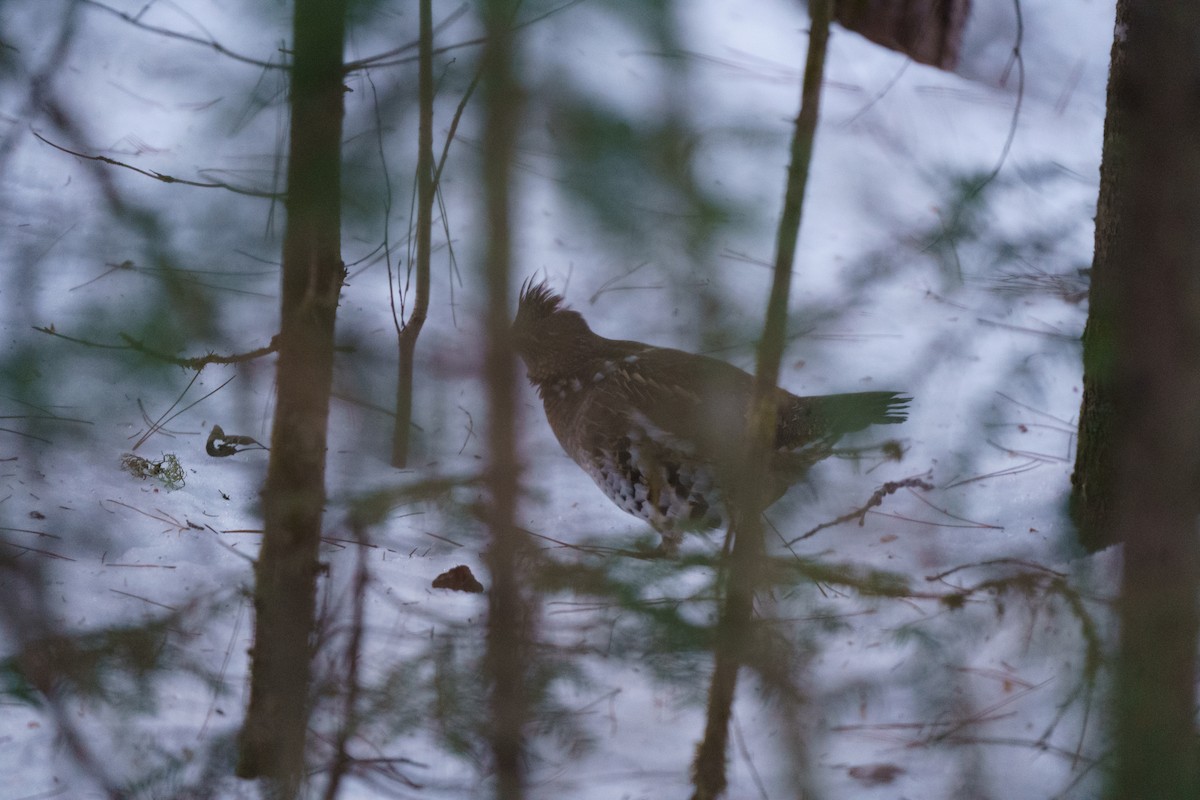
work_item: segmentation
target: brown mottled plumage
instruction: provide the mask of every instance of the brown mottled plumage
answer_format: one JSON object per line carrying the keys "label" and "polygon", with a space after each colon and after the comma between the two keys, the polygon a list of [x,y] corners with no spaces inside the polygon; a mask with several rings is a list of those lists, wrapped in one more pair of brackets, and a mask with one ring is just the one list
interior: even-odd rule
{"label": "brown mottled plumage", "polygon": [[[663,536],[662,551],[673,552],[686,530],[720,526],[724,500],[721,477],[741,447],[754,379],[744,371],[716,359],[632,341],[612,340],[594,334],[580,314],[563,306],[563,299],[544,284],[524,284],[513,329],[515,345],[542,400],[548,421],[562,447],[619,507],[651,524]],[[903,422],[909,397],[887,391],[800,397],[777,388],[778,418],[772,464],[770,502],[774,502],[815,463],[829,455],[835,442],[844,434],[874,425]]]}

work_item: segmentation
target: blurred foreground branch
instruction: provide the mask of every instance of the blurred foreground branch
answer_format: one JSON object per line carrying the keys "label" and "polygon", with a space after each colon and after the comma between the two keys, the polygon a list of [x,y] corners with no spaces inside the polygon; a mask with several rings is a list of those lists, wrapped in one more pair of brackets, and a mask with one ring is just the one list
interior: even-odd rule
{"label": "blurred foreground branch", "polygon": [[[815,135],[833,0],[810,0],[811,27],[800,108],[794,127],[783,208],[778,229],[772,284],[763,332],[758,349],[754,393],[739,477],[734,486],[730,531],[734,537],[723,604],[716,633],[714,670],[709,694],[705,734],[693,761],[694,800],[715,800],[725,791],[729,726],[739,669],[755,649],[753,620],[755,592],[763,585],[766,563],[762,515],[767,499],[765,495],[767,458],[776,427],[776,389],[784,345],[790,285]],[[805,775],[803,753],[796,753],[798,775]]]}
{"label": "blurred foreground branch", "polygon": [[496,783],[495,797],[501,800],[518,800],[524,796],[527,755],[524,736],[529,704],[527,676],[532,673],[533,610],[527,592],[528,544],[514,524],[520,483],[516,452],[517,389],[508,300],[511,271],[511,215],[513,198],[510,179],[521,109],[520,91],[514,71],[516,42],[510,25],[520,3],[515,0],[490,0],[482,7],[487,38],[484,52],[481,88],[483,99],[482,181],[484,194],[485,239],[482,277],[487,288],[485,362],[488,410],[485,518],[490,536],[486,559],[491,578],[484,671],[490,690],[489,740]]}

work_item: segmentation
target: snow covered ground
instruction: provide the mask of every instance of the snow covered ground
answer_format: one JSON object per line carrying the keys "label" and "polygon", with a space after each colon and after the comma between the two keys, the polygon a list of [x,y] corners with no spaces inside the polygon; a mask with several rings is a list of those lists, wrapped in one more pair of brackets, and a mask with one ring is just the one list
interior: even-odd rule
{"label": "snow covered ground", "polygon": [[[791,546],[803,574],[765,599],[795,696],[750,676],[740,684],[731,757],[731,798],[791,798],[803,782],[829,797],[1092,797],[1101,774],[1105,673],[1090,672],[1093,649],[1106,646],[1117,565],[1111,554],[1079,559],[1064,515],[1081,387],[1079,359],[1097,182],[1112,2],[1045,0],[1023,4],[1018,62],[1014,6],[977,3],[956,75],[930,70],[836,28],[795,277],[792,332],[781,383],[800,394],[891,388],[914,395],[910,421],[895,429],[904,457],[829,460],[767,515],[784,542],[862,505],[883,482],[921,476],[934,490],[896,492],[863,519],[822,530]],[[264,346],[275,331],[279,210],[266,200],[160,183],[107,166],[102,176],[155,221],[114,215],[92,164],[51,149],[19,129],[35,118],[12,90],[5,99],[4,228],[4,414],[54,417],[12,420],[3,436],[2,542],[41,590],[6,576],[5,658],[42,616],[71,633],[170,619],[160,655],[172,669],[110,686],[109,700],[67,701],[60,711],[83,735],[89,766],[63,741],[54,709],[9,697],[0,708],[2,798],[101,796],[97,771],[136,797],[255,797],[228,774],[230,746],[244,710],[251,625],[251,562],[259,544],[257,501],[268,457],[260,450],[216,460],[203,452],[211,425],[268,442],[273,378],[270,360],[191,373],[122,351],[95,350],[32,329],[118,344],[120,331],[182,356]],[[532,102],[519,163],[522,194],[516,239],[521,274],[544,274],[601,334],[712,353],[749,369],[762,306],[805,45],[803,8],[781,0],[681,3],[677,53],[656,52],[628,14],[586,2],[557,13],[523,34]],[[469,483],[428,498],[399,500],[359,544],[347,511],[365,492],[475,475],[484,452],[473,231],[477,132],[468,119],[451,153],[445,189],[462,284],[437,266],[432,316],[419,345],[418,464],[402,473],[388,466],[389,407],[395,366],[385,264],[377,256],[383,210],[372,98],[398,95],[412,73],[377,70],[348,80],[347,286],[339,316],[339,343],[358,348],[339,362],[332,420],[320,673],[328,682],[314,721],[314,754],[328,756],[340,711],[338,689],[356,570],[366,564],[363,726],[350,751],[381,762],[344,786],[342,797],[486,797],[486,758],[471,732],[485,717],[476,680],[486,601],[429,587],[434,576],[462,562],[488,584]],[[540,596],[548,692],[530,765],[533,798],[685,797],[711,666],[687,627],[712,621],[711,570],[545,546],[561,577]],[[81,7],[77,40],[55,72],[57,90],[86,126],[70,146],[182,177],[270,189],[281,126],[278,77]],[[624,241],[587,215],[554,158],[568,146],[548,98],[568,85],[639,122],[676,114],[696,131],[687,148],[695,184],[737,211],[711,238],[681,236],[670,194],[623,186],[642,229]],[[627,548],[652,540],[645,526],[615,509],[557,447],[531,388],[523,395],[524,527],[561,542]],[[231,50],[271,59],[287,26],[285,8],[263,5],[259,26],[208,0],[192,7],[155,6],[144,21],[199,35],[200,22]],[[54,58],[50,3],[4,5],[0,27],[34,65]],[[180,489],[122,471],[119,460],[169,410],[176,415],[136,450],[152,462],[174,453],[185,471]],[[388,154],[395,196],[389,234],[394,245],[406,229],[409,153]],[[411,23],[382,11],[380,25],[350,42],[352,59],[388,48],[386,30]],[[906,579],[910,597],[870,596],[870,570]],[[449,68],[437,132],[446,133],[460,75]],[[411,115],[385,120],[391,142],[411,140]],[[715,553],[716,537],[689,539],[684,554]],[[466,18],[443,33],[452,42],[473,35]],[[833,577],[845,566],[858,588]]]}

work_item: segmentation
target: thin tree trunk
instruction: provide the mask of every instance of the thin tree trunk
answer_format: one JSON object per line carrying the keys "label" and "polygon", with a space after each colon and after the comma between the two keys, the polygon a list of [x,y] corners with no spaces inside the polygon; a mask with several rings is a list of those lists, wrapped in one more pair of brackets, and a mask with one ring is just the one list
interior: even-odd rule
{"label": "thin tree trunk", "polygon": [[413,308],[398,335],[399,359],[396,399],[396,416],[393,434],[391,464],[395,467],[407,467],[410,449],[414,378],[414,359],[416,343],[427,316],[430,297],[430,275],[432,212],[434,197],[433,156],[432,142],[434,93],[432,67],[433,35],[431,17],[431,0],[419,0],[419,120],[418,143],[416,249],[414,269],[416,280],[416,295]]}
{"label": "thin tree trunk", "polygon": [[304,750],[309,709],[310,647],[313,633],[318,546],[323,516],[327,421],[332,378],[335,313],[345,273],[340,250],[340,152],[343,110],[342,64],[346,0],[295,0],[289,150],[277,388],[268,473],[263,493],[264,537],[256,567],[255,606],[256,617],[249,706],[239,741],[238,775],[245,778],[262,777],[271,782],[275,797],[296,797],[304,774]]}
{"label": "thin tree trunk", "polygon": [[716,631],[714,674],[710,688],[705,735],[697,750],[693,766],[694,800],[711,800],[720,796],[725,790],[729,724],[739,671],[753,647],[754,595],[762,585],[765,556],[762,513],[768,499],[764,493],[768,460],[764,457],[773,443],[776,424],[775,392],[785,340],[790,285],[818,116],[820,95],[833,0],[810,0],[810,38],[799,113],[795,122],[783,209],[778,230],[772,286],[762,338],[758,347],[753,411],[748,425],[746,450],[735,488],[731,529],[736,534],[731,554],[725,600]]}
{"label": "thin tree trunk", "polygon": [[486,40],[483,56],[484,125],[482,147],[485,229],[483,267],[488,296],[485,324],[485,375],[488,393],[488,459],[486,481],[489,497],[486,510],[490,539],[486,558],[492,582],[489,594],[485,669],[490,688],[490,740],[496,779],[496,797],[502,800],[520,800],[525,790],[523,729],[527,715],[526,679],[532,632],[531,605],[522,588],[525,543],[514,525],[519,486],[516,452],[516,371],[510,331],[509,293],[511,265],[511,172],[521,100],[513,72],[515,55],[511,24],[518,3],[513,0],[489,0],[483,5]]}
{"label": "thin tree trunk", "polygon": [[1110,274],[1115,269],[1116,243],[1121,230],[1118,199],[1120,177],[1124,163],[1128,113],[1118,89],[1125,79],[1126,61],[1123,31],[1128,27],[1128,4],[1122,0],[1117,7],[1117,32],[1112,47],[1097,210],[1093,261],[1090,275],[1088,320],[1082,337],[1084,367],[1083,388],[1070,507],[1080,543],[1089,551],[1098,551],[1116,542],[1111,503],[1116,491],[1113,452],[1113,314],[1117,300]]}
{"label": "thin tree trunk", "polygon": [[1195,687],[1200,569],[1200,237],[1200,9],[1193,0],[1122,1],[1120,36],[1126,37],[1126,68],[1116,88],[1118,105],[1129,110],[1124,158],[1119,165],[1119,226],[1110,279],[1115,304],[1113,351],[1114,378],[1113,451],[1115,458],[1115,529],[1125,548],[1120,605],[1120,639],[1115,687],[1117,768],[1108,795],[1121,800],[1195,798],[1198,791]]}

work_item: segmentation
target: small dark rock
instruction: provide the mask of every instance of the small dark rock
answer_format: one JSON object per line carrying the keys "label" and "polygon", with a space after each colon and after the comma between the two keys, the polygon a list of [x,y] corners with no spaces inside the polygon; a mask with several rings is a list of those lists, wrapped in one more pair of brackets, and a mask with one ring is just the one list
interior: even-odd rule
{"label": "small dark rock", "polygon": [[459,565],[435,577],[432,583],[432,588],[440,588],[473,593],[481,593],[485,590],[482,585],[474,576],[467,565]]}

